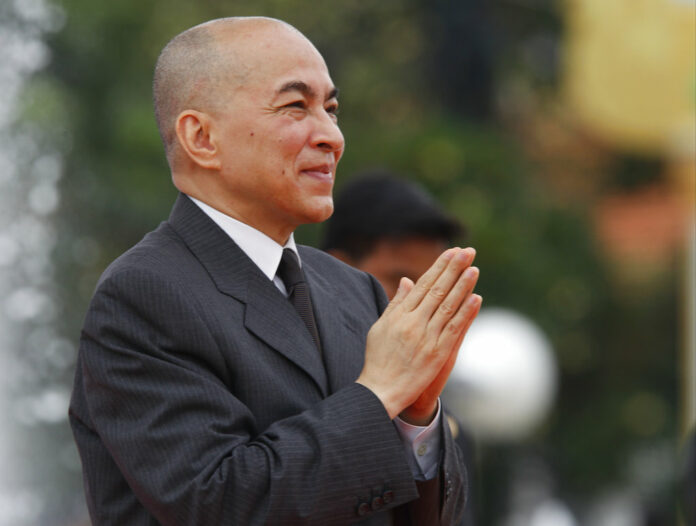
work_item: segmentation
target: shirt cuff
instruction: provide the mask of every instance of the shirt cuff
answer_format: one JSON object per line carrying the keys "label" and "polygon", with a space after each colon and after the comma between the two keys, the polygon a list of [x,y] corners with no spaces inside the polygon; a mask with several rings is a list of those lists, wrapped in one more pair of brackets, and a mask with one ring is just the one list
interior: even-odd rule
{"label": "shirt cuff", "polygon": [[427,426],[416,426],[409,424],[397,417],[393,421],[404,445],[407,459],[413,475],[416,480],[429,480],[435,478],[438,472],[438,462],[440,457],[441,441],[439,429],[441,420],[441,406],[439,398],[437,410],[434,420]]}

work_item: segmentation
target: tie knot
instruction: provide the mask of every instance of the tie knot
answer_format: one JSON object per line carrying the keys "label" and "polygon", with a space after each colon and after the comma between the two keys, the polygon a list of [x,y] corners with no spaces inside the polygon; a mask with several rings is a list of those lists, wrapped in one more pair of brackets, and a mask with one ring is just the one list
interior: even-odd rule
{"label": "tie knot", "polygon": [[293,250],[285,248],[276,274],[282,279],[289,293],[293,289],[296,284],[304,281],[304,276],[297,257]]}

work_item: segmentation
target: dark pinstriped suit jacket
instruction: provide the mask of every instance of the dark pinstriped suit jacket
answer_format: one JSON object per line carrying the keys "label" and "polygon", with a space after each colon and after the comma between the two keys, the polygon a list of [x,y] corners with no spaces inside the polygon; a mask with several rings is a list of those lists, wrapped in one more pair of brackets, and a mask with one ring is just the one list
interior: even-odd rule
{"label": "dark pinstriped suit jacket", "polygon": [[[82,336],[69,416],[82,461],[88,506],[95,525],[301,525],[389,524],[395,507],[397,516],[440,509],[441,524],[455,524],[463,512],[467,477],[460,454],[447,429],[442,429],[444,449],[439,489],[420,498],[396,431],[379,400],[367,389],[354,382],[362,368],[366,333],[387,302],[375,279],[307,246],[299,248],[315,309],[323,348],[323,361],[292,305],[218,226],[184,195],[179,196],[169,220],[117,260],[102,275],[87,315]],[[430,526],[438,521],[433,516],[415,521]]]}

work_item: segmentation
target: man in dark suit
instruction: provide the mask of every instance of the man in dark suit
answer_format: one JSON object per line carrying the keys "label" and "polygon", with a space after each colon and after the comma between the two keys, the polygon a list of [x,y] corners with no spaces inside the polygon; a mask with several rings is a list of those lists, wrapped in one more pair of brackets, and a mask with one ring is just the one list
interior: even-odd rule
{"label": "man in dark suit", "polygon": [[321,55],[303,35],[284,22],[259,17],[214,20],[178,35],[165,47],[156,65],[154,85],[156,115],[175,184],[181,193],[168,220],[110,266],[99,280],[83,329],[69,417],[82,459],[88,507],[94,524],[135,525],[336,525],[351,524],[448,525],[457,523],[466,505],[466,468],[442,417],[438,397],[453,366],[461,340],[480,307],[481,298],[472,293],[478,274],[472,249],[448,249],[416,284],[405,278],[390,305],[375,279],[311,248],[296,246],[291,233],[300,224],[325,220],[332,212],[332,181],[345,144],[336,120],[337,93]]}

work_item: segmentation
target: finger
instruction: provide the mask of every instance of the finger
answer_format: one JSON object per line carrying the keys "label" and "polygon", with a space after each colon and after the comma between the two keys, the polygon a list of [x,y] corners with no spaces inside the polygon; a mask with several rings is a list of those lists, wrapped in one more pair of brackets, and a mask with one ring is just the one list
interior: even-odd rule
{"label": "finger", "polygon": [[457,248],[447,250],[441,254],[435,262],[417,281],[414,288],[403,302],[403,305],[406,310],[413,310],[418,306],[427,292],[446,268],[447,268],[450,261],[461,249]]}
{"label": "finger", "polygon": [[437,345],[441,345],[445,347],[452,346],[459,347],[471,325],[479,312],[482,302],[482,297],[477,294],[470,294],[462,305],[455,316],[446,324],[441,334],[441,338]]}
{"label": "finger", "polygon": [[476,317],[480,311],[482,303],[482,297],[476,294],[472,294],[472,298],[473,306],[472,310],[468,314],[467,319],[463,327],[460,335],[458,339],[455,344],[458,350],[461,346],[462,342]]}
{"label": "finger", "polygon": [[408,278],[402,277],[399,283],[399,286],[394,296],[388,305],[385,309],[384,314],[392,310],[397,306],[402,303],[403,299],[407,296],[414,286],[414,283]]}
{"label": "finger", "polygon": [[[420,315],[424,316],[427,322],[446,299],[464,271],[471,263],[475,254],[473,249],[465,249],[458,252],[450,261],[447,267],[440,275],[435,282],[426,292],[417,308]],[[459,306],[459,302],[451,308],[450,315],[454,314]]]}
{"label": "finger", "polygon": [[450,351],[450,353],[441,368],[435,380],[428,388],[432,389],[439,397],[445,386],[458,357],[458,353],[460,348],[458,345],[454,345]]}
{"label": "finger", "polygon": [[433,314],[428,324],[428,329],[439,333],[447,322],[457,313],[462,305],[470,295],[475,286],[479,276],[479,269],[476,267],[468,267],[459,277],[456,283],[452,288],[446,298],[442,301]]}

